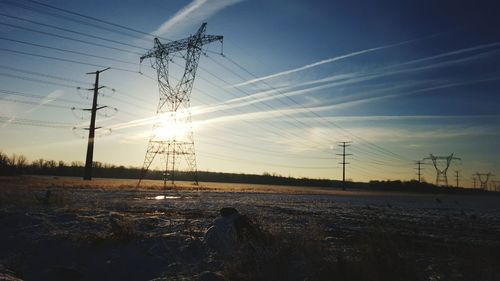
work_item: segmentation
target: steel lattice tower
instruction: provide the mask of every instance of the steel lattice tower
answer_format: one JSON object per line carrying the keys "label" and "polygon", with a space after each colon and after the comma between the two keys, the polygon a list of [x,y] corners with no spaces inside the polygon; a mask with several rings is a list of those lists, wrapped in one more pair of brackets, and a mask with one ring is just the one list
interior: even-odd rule
{"label": "steel lattice tower", "polygon": [[[193,133],[191,125],[190,98],[197,68],[203,45],[216,41],[222,41],[224,36],[214,35],[205,35],[206,23],[203,23],[195,34],[183,39],[163,44],[158,38],[154,38],[154,47],[140,58],[141,63],[144,59],[153,58],[152,66],[157,72],[159,92],[159,101],[157,109],[157,120],[153,127],[153,131],[149,140],[148,146],[138,185],[141,183],[156,155],[161,154],[164,158],[165,164],[164,185],[168,175],[173,185],[175,178],[175,172],[178,167],[180,158],[185,158],[187,165],[188,171],[193,173],[195,182],[197,183],[196,169],[196,160]],[[169,82],[169,63],[173,60],[173,56],[180,53],[185,62],[183,77],[174,85]]]}
{"label": "steel lattice tower", "polygon": [[[435,156],[432,154],[430,154],[430,157],[424,158],[424,160],[428,159],[432,160],[432,162],[436,170],[436,185],[438,185],[442,183],[446,186],[448,186],[448,183],[447,172],[449,168],[452,161],[453,160],[460,160],[462,159],[453,156],[453,152],[451,155],[447,156]],[[438,161],[441,160],[445,160],[445,168],[441,170],[438,166]]]}
{"label": "steel lattice tower", "polygon": [[477,179],[478,179],[480,184],[480,188],[484,190],[488,190],[488,181],[489,181],[491,176],[493,176],[493,174],[491,173],[482,173],[476,172]]}

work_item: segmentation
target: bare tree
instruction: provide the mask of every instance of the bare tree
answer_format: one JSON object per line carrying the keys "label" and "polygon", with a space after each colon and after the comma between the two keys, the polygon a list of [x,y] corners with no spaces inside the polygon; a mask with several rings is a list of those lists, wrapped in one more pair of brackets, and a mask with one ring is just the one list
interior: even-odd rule
{"label": "bare tree", "polygon": [[28,163],[28,162],[27,158],[23,155],[18,155],[15,164],[16,168],[21,170],[27,167]]}
{"label": "bare tree", "polygon": [[43,169],[45,166],[45,160],[42,158],[39,159],[32,162],[32,164],[33,166],[39,169]]}

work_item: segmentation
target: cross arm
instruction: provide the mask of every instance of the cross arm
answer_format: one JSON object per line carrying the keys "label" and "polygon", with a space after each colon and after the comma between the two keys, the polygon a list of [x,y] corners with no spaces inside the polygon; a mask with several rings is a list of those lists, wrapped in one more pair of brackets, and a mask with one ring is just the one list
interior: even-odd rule
{"label": "cross arm", "polygon": [[153,49],[149,51],[144,55],[140,57],[141,63],[144,59],[154,57],[159,57],[184,50],[188,49],[190,45],[191,46],[196,46],[200,47],[203,45],[208,44],[215,41],[222,41],[224,36],[218,35],[203,35],[199,36],[195,35],[187,38],[176,41],[171,42],[164,44],[160,42],[158,38],[155,38],[155,45]]}

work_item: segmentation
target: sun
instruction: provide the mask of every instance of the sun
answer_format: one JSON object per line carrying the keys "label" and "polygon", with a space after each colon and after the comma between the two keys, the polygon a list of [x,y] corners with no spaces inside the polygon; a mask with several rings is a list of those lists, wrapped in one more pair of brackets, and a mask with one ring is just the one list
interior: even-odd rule
{"label": "sun", "polygon": [[182,141],[183,140],[187,140],[190,129],[189,115],[185,114],[181,112],[166,112],[158,114],[155,127],[154,126],[153,131],[154,139],[159,141],[174,140]]}

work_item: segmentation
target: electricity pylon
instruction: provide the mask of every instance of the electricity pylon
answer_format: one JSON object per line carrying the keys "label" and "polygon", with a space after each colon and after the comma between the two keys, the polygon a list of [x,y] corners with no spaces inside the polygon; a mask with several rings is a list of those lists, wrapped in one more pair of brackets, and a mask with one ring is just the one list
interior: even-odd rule
{"label": "electricity pylon", "polygon": [[[453,152],[451,155],[447,156],[435,156],[432,154],[430,154],[430,157],[424,158],[424,160],[428,159],[432,160],[432,162],[436,170],[436,185],[438,185],[442,183],[446,186],[448,186],[448,183],[447,172],[449,168],[452,161],[453,160],[460,160],[462,159],[453,156]],[[447,166],[443,169],[439,169],[438,164],[439,160],[445,160],[445,165]]]}
{"label": "electricity pylon", "polygon": [[[148,146],[138,185],[140,184],[156,155],[161,154],[164,158],[165,162],[164,185],[165,187],[168,175],[173,185],[175,180],[175,170],[179,165],[178,161],[182,156],[186,160],[188,171],[194,174],[194,180],[197,185],[196,164],[193,131],[191,126],[190,97],[197,68],[203,45],[216,41],[222,41],[224,36],[214,35],[205,35],[206,23],[203,23],[195,34],[183,39],[162,44],[158,38],[154,38],[154,47],[140,58],[141,63],[144,59],[153,58],[152,66],[157,72],[159,92],[159,101],[157,109],[157,120],[153,127],[153,131],[149,140]],[[173,57],[180,53],[185,62],[185,68],[182,77],[175,85],[169,82],[169,63],[173,61]]]}
{"label": "electricity pylon", "polygon": [[476,172],[476,176],[479,181],[480,185],[480,188],[486,190],[488,189],[488,182],[491,176],[493,176],[492,173],[482,173]]}
{"label": "electricity pylon", "polygon": [[492,180],[491,183],[493,191],[498,191],[496,192],[500,191],[500,181],[498,180]]}

